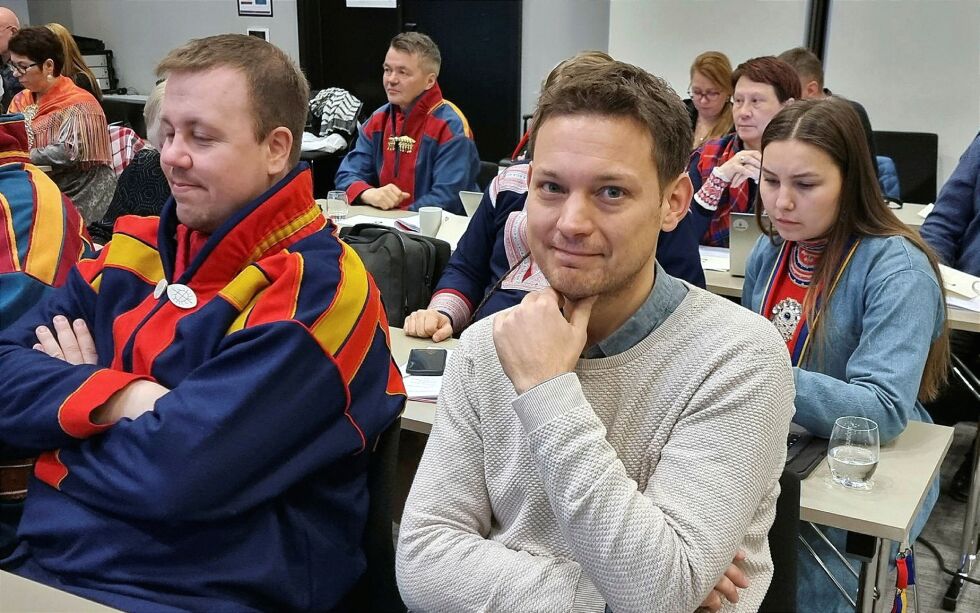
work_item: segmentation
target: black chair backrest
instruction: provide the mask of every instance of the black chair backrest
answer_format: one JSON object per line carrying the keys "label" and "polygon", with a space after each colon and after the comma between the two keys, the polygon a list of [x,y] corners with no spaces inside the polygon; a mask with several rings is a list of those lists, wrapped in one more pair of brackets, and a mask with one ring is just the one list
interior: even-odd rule
{"label": "black chair backrest", "polygon": [[890,157],[895,163],[900,184],[901,198],[904,202],[924,204],[935,202],[937,190],[938,135],[933,133],[874,131],[875,144],[878,155]]}
{"label": "black chair backrest", "polygon": [[121,123],[128,126],[138,133],[141,138],[147,138],[147,130],[143,114],[145,102],[137,100],[123,100],[111,98],[103,98],[101,104],[108,124]]}
{"label": "black chair backrest", "polygon": [[494,162],[481,161],[479,174],[477,178],[477,183],[481,191],[486,191],[489,187],[491,182],[498,172],[498,164]]}
{"label": "black chair backrest", "polygon": [[784,469],[779,481],[781,490],[777,500],[775,520],[768,534],[769,545],[774,567],[774,572],[769,589],[759,609],[759,613],[795,613],[797,609],[796,603],[797,587],[797,558],[800,510],[800,478],[793,472]]}
{"label": "black chair backrest", "polygon": [[368,463],[368,481],[369,503],[363,543],[367,565],[366,571],[336,611],[368,611],[382,613],[404,613],[406,609],[398,592],[395,574],[395,555],[393,539],[393,515],[392,510],[397,478],[398,450],[401,425],[400,418],[394,421],[381,435]]}

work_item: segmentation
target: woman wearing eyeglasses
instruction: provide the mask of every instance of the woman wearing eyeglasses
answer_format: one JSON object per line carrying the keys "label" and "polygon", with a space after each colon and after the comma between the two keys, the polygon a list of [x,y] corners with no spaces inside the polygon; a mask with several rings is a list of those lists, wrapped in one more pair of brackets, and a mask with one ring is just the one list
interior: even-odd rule
{"label": "woman wearing eyeglasses", "polygon": [[691,206],[702,244],[716,246],[729,247],[730,212],[751,212],[758,188],[761,157],[759,151],[763,132],[771,119],[784,107],[800,97],[800,83],[795,71],[790,65],[772,56],[766,56],[749,60],[738,66],[732,75],[732,114],[736,132],[707,142],[692,154],[688,172],[694,186],[695,193]]}
{"label": "woman wearing eyeglasses", "polygon": [[77,86],[70,78],[63,76],[64,54],[62,43],[54,33],[42,26],[21,29],[10,41],[10,66],[25,89],[15,96],[9,108],[9,113],[23,113],[27,122],[32,162],[52,167],[49,175],[62,191],[72,199],[87,224],[102,218],[115,190],[116,177],[111,167],[111,153],[106,118],[98,101],[88,92]]}
{"label": "woman wearing eyeglasses", "polygon": [[[772,237],[761,236],[747,261],[742,304],[772,321],[786,342],[793,365],[796,390],[794,421],[820,437],[830,437],[837,417],[863,416],[876,422],[882,444],[902,434],[909,421],[932,422],[921,402],[936,396],[945,378],[949,354],[945,304],[936,255],[918,235],[895,217],[883,201],[859,117],[847,100],[834,97],[799,102],[779,113],[764,131],[761,202],[773,225]],[[798,602],[800,611],[853,611],[807,552],[799,550]],[[816,550],[838,582],[854,595],[858,583],[813,531],[805,528],[800,535]],[[938,479],[927,495],[911,530],[910,543],[916,540],[938,496]],[[827,537],[842,551],[845,537],[842,530],[828,530]]]}
{"label": "woman wearing eyeglasses", "polygon": [[732,80],[732,69],[729,59],[725,54],[715,51],[707,51],[697,56],[691,66],[690,73],[689,99],[684,100],[690,114],[694,133],[692,150],[696,149],[709,140],[718,138],[732,131],[733,125],[731,110]]}

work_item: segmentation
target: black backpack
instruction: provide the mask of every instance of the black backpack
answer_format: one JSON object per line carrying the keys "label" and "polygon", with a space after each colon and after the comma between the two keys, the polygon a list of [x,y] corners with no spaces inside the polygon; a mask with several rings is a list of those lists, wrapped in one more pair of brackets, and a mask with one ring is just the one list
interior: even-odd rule
{"label": "black backpack", "polygon": [[450,258],[450,247],[447,242],[415,233],[408,233],[380,225],[368,224],[359,224],[341,230],[340,237],[357,252],[369,273],[374,277],[384,303],[389,325],[395,327],[402,327],[405,318],[415,310],[427,307],[433,290]]}

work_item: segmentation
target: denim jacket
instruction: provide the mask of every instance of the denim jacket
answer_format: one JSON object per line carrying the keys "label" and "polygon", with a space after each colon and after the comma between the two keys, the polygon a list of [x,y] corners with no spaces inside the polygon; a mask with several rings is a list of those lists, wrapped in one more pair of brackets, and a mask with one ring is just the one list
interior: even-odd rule
{"label": "denim jacket", "polygon": [[[793,420],[817,435],[829,439],[837,416],[862,415],[877,422],[882,444],[901,434],[909,420],[928,422],[933,421],[917,399],[919,384],[931,344],[942,332],[945,313],[942,292],[926,256],[906,239],[895,237],[863,237],[822,315],[823,338],[828,341],[804,357],[803,368],[795,367],[796,413]],[[805,549],[799,546],[797,600],[798,610],[840,613],[853,610]],[[768,281],[782,242],[774,246],[768,237],[761,236],[748,260],[743,291],[743,305],[759,313]],[[852,594],[857,593],[857,580],[822,541],[801,523],[801,535],[819,555],[834,578]],[[909,534],[913,543],[923,528],[940,493],[938,476],[927,493]],[[824,534],[842,552],[847,532],[823,527]],[[890,557],[893,561],[898,544],[892,544]],[[859,560],[848,556],[853,567]]]}
{"label": "denim jacket", "polygon": [[[909,420],[932,422],[916,395],[931,344],[942,333],[945,311],[941,289],[925,254],[903,237],[863,237],[821,317],[822,339],[805,357],[802,366],[794,369],[797,392],[795,421],[820,437],[829,438],[836,418],[845,415],[864,416],[877,422],[882,444],[901,434]],[[760,312],[768,278],[777,258],[780,245],[773,245],[768,237],[761,236],[747,262],[742,304],[755,312]]]}

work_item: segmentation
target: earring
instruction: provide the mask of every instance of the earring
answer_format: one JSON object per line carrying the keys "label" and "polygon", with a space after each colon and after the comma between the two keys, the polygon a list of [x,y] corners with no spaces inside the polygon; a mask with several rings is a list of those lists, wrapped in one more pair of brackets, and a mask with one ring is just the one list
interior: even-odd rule
{"label": "earring", "polygon": [[54,80],[54,78],[52,74],[48,74],[47,77],[47,79],[49,82]]}

